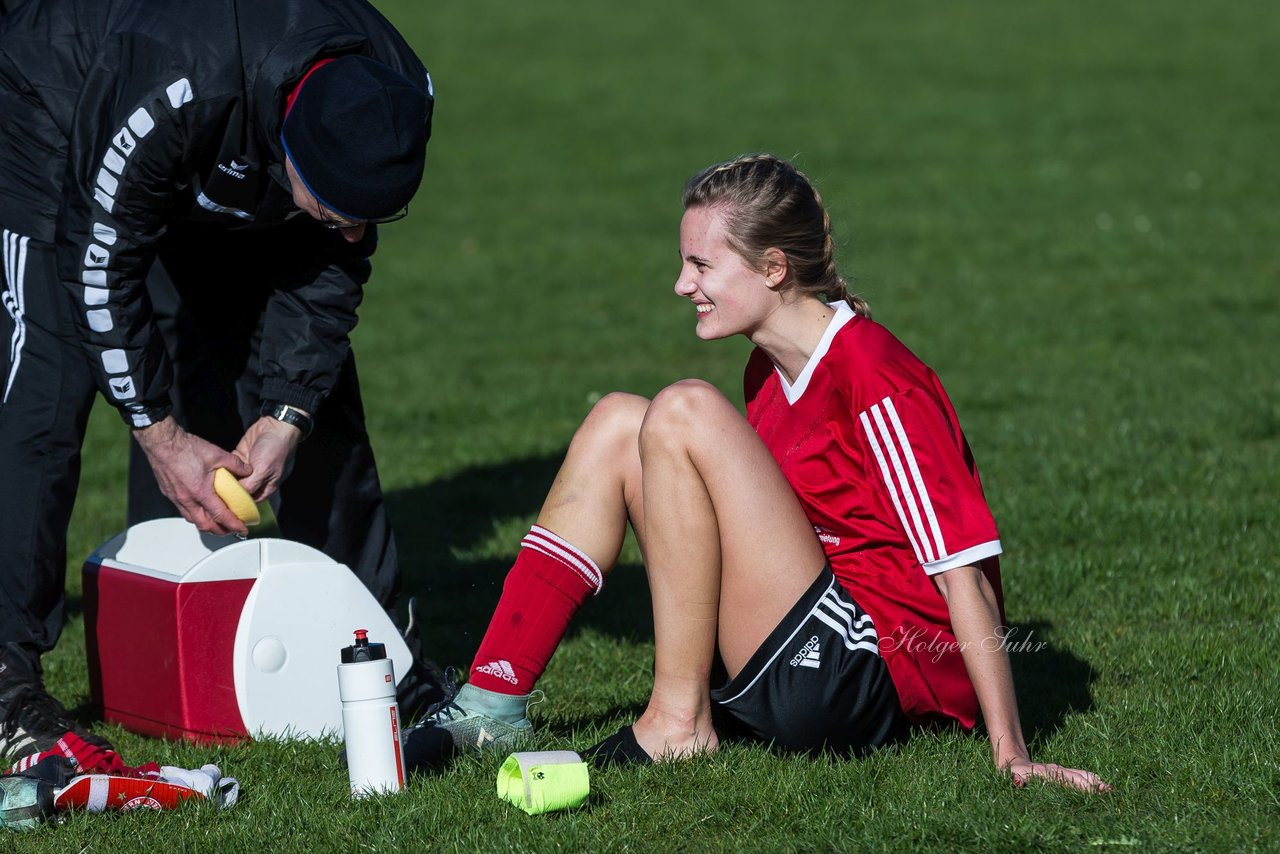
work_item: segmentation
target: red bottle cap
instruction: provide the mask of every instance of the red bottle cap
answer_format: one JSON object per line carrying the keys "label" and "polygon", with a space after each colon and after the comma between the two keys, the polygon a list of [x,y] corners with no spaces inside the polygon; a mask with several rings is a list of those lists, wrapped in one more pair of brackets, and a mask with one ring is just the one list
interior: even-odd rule
{"label": "red bottle cap", "polygon": [[341,663],[352,663],[366,661],[381,660],[387,658],[385,643],[371,643],[368,639],[368,630],[364,629],[354,629],[355,643],[341,650]]}

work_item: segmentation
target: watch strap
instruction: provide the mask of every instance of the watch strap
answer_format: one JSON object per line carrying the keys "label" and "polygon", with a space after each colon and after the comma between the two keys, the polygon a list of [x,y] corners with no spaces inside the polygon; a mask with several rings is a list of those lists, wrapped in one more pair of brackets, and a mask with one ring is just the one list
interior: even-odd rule
{"label": "watch strap", "polygon": [[307,438],[311,433],[314,427],[314,419],[303,411],[294,406],[276,401],[265,401],[263,405],[260,414],[265,417],[270,417],[287,424],[294,426],[301,430],[303,439]]}

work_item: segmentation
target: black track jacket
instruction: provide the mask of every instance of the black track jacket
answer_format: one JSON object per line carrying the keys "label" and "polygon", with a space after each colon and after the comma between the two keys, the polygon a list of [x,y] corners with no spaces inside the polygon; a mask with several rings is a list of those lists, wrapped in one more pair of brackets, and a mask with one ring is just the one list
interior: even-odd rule
{"label": "black track jacket", "polygon": [[[287,95],[316,59],[357,52],[381,60],[433,95],[426,68],[390,23],[365,0],[29,0],[0,18],[0,219],[9,228],[58,247],[60,281],[71,290],[81,335],[103,392],[133,427],[144,427],[168,415],[170,372],[162,342],[153,329],[143,283],[168,222],[193,219],[238,228],[268,228],[300,214],[291,204],[280,136]],[[263,395],[314,411],[332,387],[347,353],[375,238],[371,235],[363,249],[298,260],[298,280],[271,295],[262,339]]]}

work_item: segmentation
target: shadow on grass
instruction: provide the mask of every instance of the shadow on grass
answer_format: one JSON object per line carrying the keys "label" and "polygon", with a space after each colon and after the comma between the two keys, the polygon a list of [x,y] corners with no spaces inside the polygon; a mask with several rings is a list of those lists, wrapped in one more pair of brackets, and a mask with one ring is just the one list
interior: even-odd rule
{"label": "shadow on grass", "polygon": [[1033,621],[1011,626],[1007,641],[1022,723],[1028,741],[1041,740],[1059,730],[1069,715],[1090,710],[1093,705],[1091,687],[1099,674],[1089,663],[1053,642],[1053,624],[1045,621]]}
{"label": "shadow on grass", "polygon": [[[504,578],[519,547],[518,539],[502,547],[507,556],[501,559],[464,559],[457,556],[486,542],[498,524],[512,518],[534,517],[540,508],[565,452],[469,468],[434,482],[388,493],[386,498],[395,529],[402,570],[402,599],[416,596],[426,654],[440,663],[464,667],[469,664],[499,597]],[[652,620],[643,568],[622,564],[608,577],[605,602],[589,601],[570,628],[570,636],[588,628],[622,639],[637,640],[652,637]]]}

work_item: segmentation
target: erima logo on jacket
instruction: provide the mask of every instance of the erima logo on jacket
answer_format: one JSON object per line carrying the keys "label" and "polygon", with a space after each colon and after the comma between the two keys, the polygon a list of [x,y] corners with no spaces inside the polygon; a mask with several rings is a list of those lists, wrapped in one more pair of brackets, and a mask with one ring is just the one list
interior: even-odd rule
{"label": "erima logo on jacket", "polygon": [[258,165],[251,158],[240,155],[227,157],[224,151],[222,155],[226,159],[216,163],[216,169],[208,175],[203,185],[198,177],[193,177],[193,186],[196,191],[196,202],[202,209],[215,213],[229,215],[249,222],[255,217],[249,211],[258,196]]}
{"label": "erima logo on jacket", "polygon": [[237,180],[244,180],[246,171],[249,169],[251,164],[247,163],[240,163],[233,157],[228,164],[217,163],[217,169],[233,178]]}

